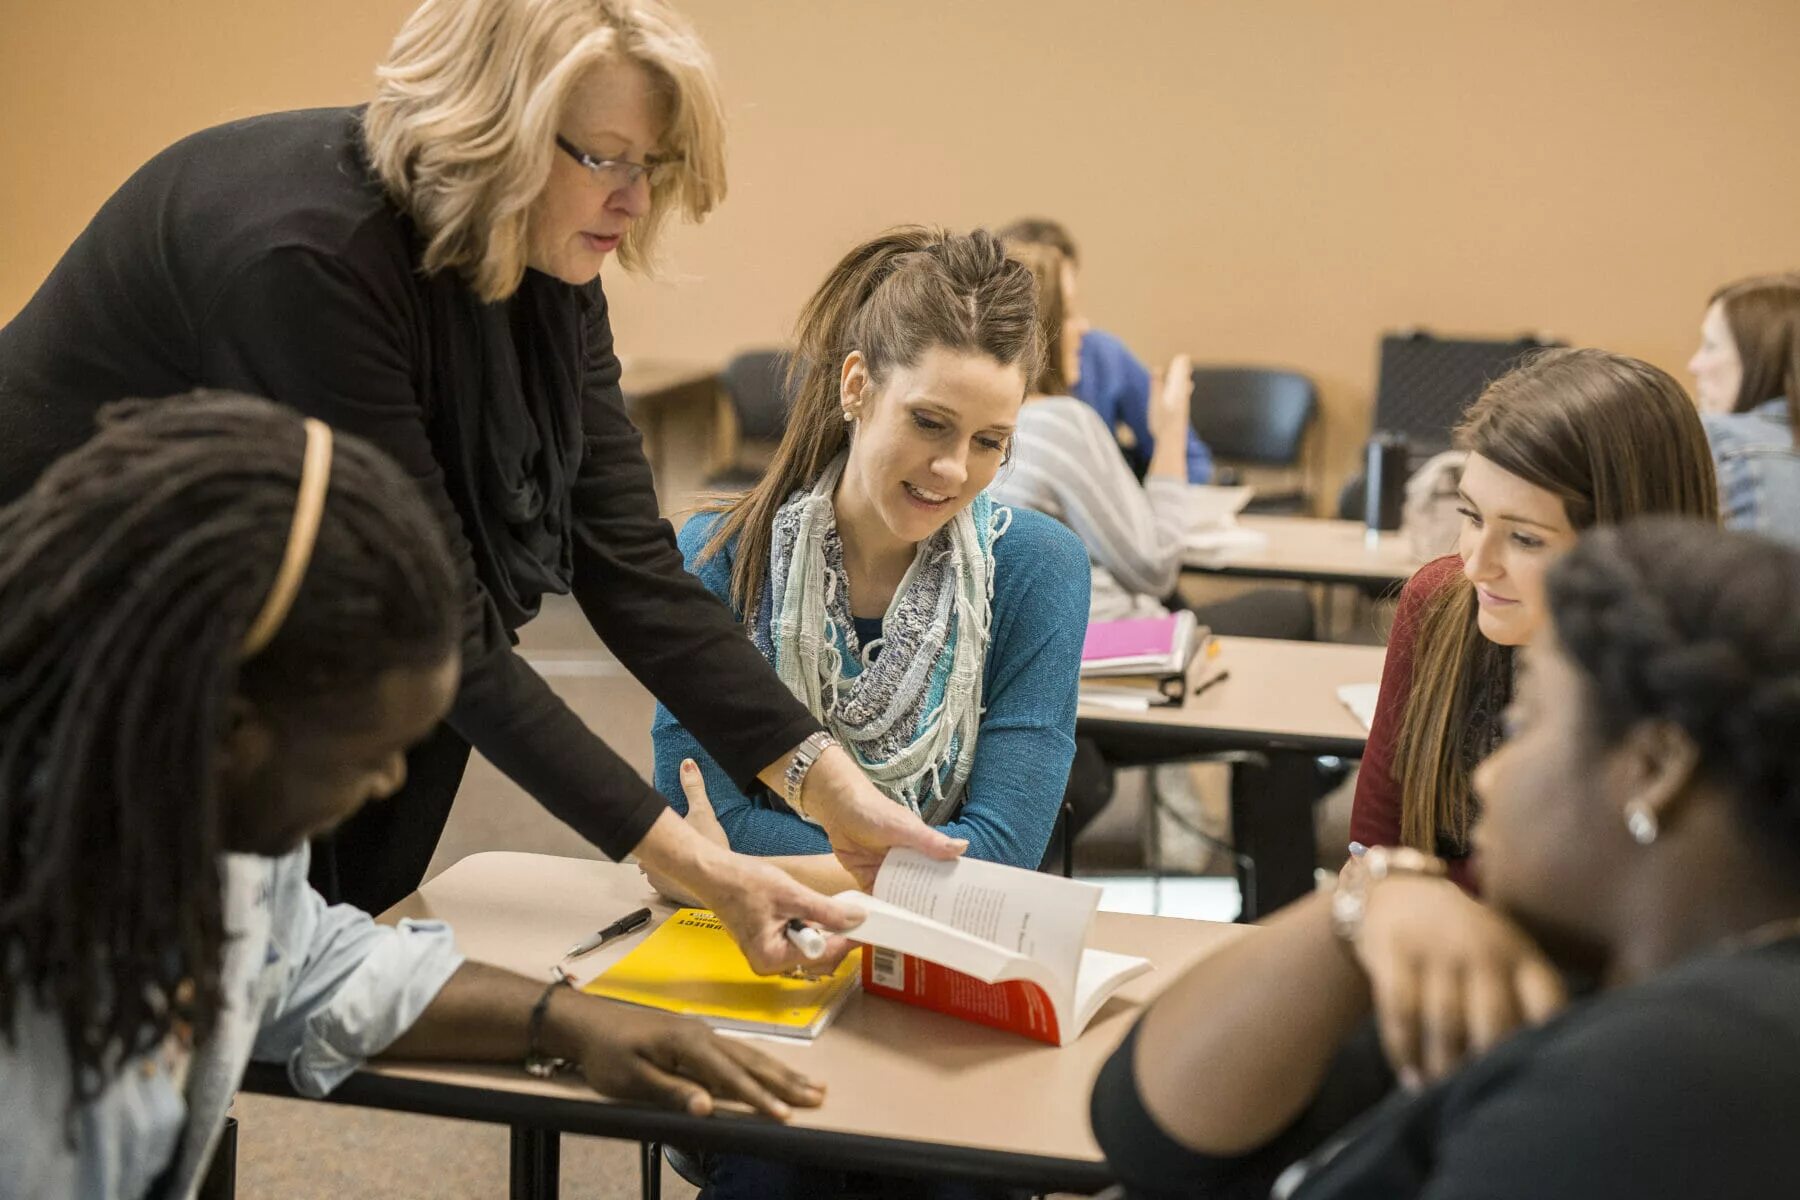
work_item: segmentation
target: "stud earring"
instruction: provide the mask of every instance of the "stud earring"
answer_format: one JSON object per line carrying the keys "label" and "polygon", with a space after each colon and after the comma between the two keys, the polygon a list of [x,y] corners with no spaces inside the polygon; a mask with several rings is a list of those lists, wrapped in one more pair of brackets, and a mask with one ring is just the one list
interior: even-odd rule
{"label": "stud earring", "polygon": [[852,423],[855,419],[855,413],[853,409],[845,406],[842,410],[842,415],[844,423]]}
{"label": "stud earring", "polygon": [[1648,846],[1655,842],[1659,834],[1659,826],[1656,816],[1648,804],[1642,801],[1632,801],[1626,807],[1625,812],[1627,829],[1635,842],[1641,846]]}

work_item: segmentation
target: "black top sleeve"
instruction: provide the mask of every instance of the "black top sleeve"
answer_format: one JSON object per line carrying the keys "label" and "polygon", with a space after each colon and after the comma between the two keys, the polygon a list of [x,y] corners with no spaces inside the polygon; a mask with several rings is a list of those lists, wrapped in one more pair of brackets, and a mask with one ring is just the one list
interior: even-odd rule
{"label": "black top sleeve", "polygon": [[[304,247],[279,247],[252,258],[225,281],[205,309],[198,333],[198,375],[211,383],[270,397],[382,447],[414,478],[446,531],[464,602],[463,678],[449,724],[554,814],[616,859],[630,852],[667,805],[628,764],[594,735],[516,651],[480,581],[425,426],[425,398],[418,395],[412,365],[423,351],[404,272],[362,268],[361,257],[380,262],[380,253],[328,255]],[[589,451],[640,458],[615,429],[609,438],[604,430]],[[612,531],[597,524],[581,540],[591,544]],[[643,586],[637,577],[618,578],[617,587]]]}
{"label": "black top sleeve", "polygon": [[[1109,1165],[1124,1183],[1129,1196],[1152,1200],[1203,1195],[1210,1200],[1264,1200],[1280,1175],[1380,1102],[1393,1088],[1394,1079],[1383,1058],[1373,1022],[1366,1025],[1343,1046],[1323,1080],[1318,1094],[1288,1128],[1253,1153],[1237,1157],[1211,1156],[1189,1148],[1171,1137],[1149,1112],[1138,1089],[1133,1062],[1140,1021],[1099,1072],[1091,1099],[1090,1120]],[[1207,1087],[1206,1080],[1195,1080],[1195,1087]]]}
{"label": "black top sleeve", "polygon": [[692,733],[744,791],[750,791],[758,772],[822,726],[787,689],[729,611],[686,569],[671,526],[662,518],[638,431],[629,420],[619,386],[620,372],[602,297],[594,317],[598,329],[590,335],[583,394],[584,456],[573,494],[575,534],[575,594],[593,627],[617,657]]}

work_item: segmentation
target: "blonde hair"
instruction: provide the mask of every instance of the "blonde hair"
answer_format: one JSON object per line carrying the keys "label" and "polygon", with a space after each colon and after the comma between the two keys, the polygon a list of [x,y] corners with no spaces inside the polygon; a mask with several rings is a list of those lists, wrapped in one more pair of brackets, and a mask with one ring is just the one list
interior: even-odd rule
{"label": "blonde hair", "polygon": [[1068,396],[1072,391],[1065,372],[1065,331],[1067,299],[1064,289],[1064,271],[1073,262],[1062,251],[1046,242],[1021,242],[1002,239],[1008,255],[1031,270],[1037,286],[1039,335],[1043,353],[1036,377],[1027,381],[1027,393],[1048,396]]}
{"label": "blonde hair", "polygon": [[369,162],[394,200],[413,218],[426,238],[424,271],[458,270],[486,302],[504,299],[517,289],[527,266],[530,209],[547,184],[567,98],[586,72],[597,64],[633,62],[650,73],[667,111],[666,153],[681,156],[682,164],[653,186],[649,211],[625,232],[618,258],[629,270],[647,269],[662,226],[674,210],[698,222],[726,196],[723,117],[712,60],[688,21],[659,0],[427,0],[406,21],[378,72],[378,89],[362,121]]}

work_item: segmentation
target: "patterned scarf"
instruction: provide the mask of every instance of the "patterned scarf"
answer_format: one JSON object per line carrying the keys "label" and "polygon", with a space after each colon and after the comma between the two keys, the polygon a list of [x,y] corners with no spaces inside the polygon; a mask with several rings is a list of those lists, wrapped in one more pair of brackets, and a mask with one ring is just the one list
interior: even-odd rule
{"label": "patterned scarf", "polygon": [[754,638],[786,684],[828,728],[882,791],[932,824],[948,822],[961,806],[972,769],[983,698],[984,663],[991,623],[994,543],[1010,525],[1011,509],[997,508],[985,492],[920,546],[885,615],[881,639],[861,646],[853,622],[833,499],[847,457],[840,455],[810,488],[795,490],[773,520],[770,573]]}

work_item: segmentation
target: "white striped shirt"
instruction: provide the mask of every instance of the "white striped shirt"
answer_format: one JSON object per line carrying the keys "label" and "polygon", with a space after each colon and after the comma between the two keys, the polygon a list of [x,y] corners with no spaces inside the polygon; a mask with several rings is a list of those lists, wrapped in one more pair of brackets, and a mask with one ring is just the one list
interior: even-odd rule
{"label": "white striped shirt", "polygon": [[1030,401],[1021,410],[1011,460],[990,489],[997,503],[1036,509],[1071,527],[1085,545],[1093,568],[1090,620],[1103,620],[1161,612],[1160,601],[1175,591],[1189,522],[1188,484],[1182,479],[1151,478],[1140,486],[1101,417],[1083,402],[1066,396]]}

